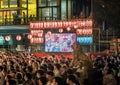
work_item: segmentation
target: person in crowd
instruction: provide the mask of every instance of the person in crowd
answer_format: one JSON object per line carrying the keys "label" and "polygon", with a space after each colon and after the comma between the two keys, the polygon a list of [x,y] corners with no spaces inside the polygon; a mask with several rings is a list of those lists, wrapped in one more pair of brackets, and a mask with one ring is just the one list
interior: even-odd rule
{"label": "person in crowd", "polygon": [[33,61],[32,64],[33,71],[31,72],[34,74],[37,72],[38,68],[38,63],[35,61]]}
{"label": "person in crowd", "polygon": [[60,77],[54,77],[53,81],[51,85],[66,85],[62,78]]}
{"label": "person in crowd", "polygon": [[103,85],[117,85],[116,82],[115,78],[113,74],[113,71],[110,69],[106,69],[106,72],[103,77]]}
{"label": "person in crowd", "polygon": [[102,85],[103,75],[102,71],[102,67],[101,67],[98,65],[97,65],[96,61],[93,65],[93,81],[94,79],[93,85]]}
{"label": "person in crowd", "polygon": [[18,84],[19,85],[23,85],[23,80],[24,82],[23,78],[23,74],[21,72],[17,72],[15,76],[16,80]]}
{"label": "person in crowd", "polygon": [[120,64],[119,62],[118,67],[117,78],[118,85],[120,85]]}
{"label": "person in crowd", "polygon": [[5,77],[4,73],[3,68],[4,67],[0,66],[0,85],[4,85]]}
{"label": "person in crowd", "polygon": [[80,85],[79,81],[78,81],[74,75],[68,75],[66,81],[68,85]]}
{"label": "person in crowd", "polygon": [[46,73],[47,83],[46,85],[51,85],[54,78],[54,73],[51,71],[49,71]]}
{"label": "person in crowd", "polygon": [[[65,58],[61,60],[57,60],[57,58],[52,59],[47,57],[43,58],[44,57],[36,57],[33,53],[29,53],[29,55],[27,55],[26,52],[14,52],[7,50],[6,50],[2,52],[0,50],[0,85],[15,85],[13,84],[20,85],[60,85],[63,81],[65,84],[61,84],[63,85],[105,85],[119,85],[120,71],[120,57],[111,55],[103,57],[96,56],[96,57],[91,63],[91,61],[88,56],[85,55],[80,49],[79,44],[75,45],[74,44],[74,49],[73,53],[75,57],[73,59],[67,58]],[[90,82],[90,78],[93,80],[92,83],[88,83]],[[91,71],[93,72],[91,75]]]}
{"label": "person in crowd", "polygon": [[60,71],[61,65],[59,64],[54,64],[54,70],[53,70],[55,77],[61,77],[61,72]]}
{"label": "person in crowd", "polygon": [[36,72],[36,76],[34,82],[35,80],[36,85],[39,85],[39,80],[41,77],[45,77],[46,79],[44,70],[39,70]]}
{"label": "person in crowd", "polygon": [[7,81],[6,85],[17,85],[17,81],[15,79],[11,79]]}
{"label": "person in crowd", "polygon": [[72,75],[74,75],[78,81],[80,85],[84,85],[84,81],[83,83],[80,72],[76,72]]}
{"label": "person in crowd", "polygon": [[[87,79],[88,78],[87,70],[84,67],[82,62],[79,63],[78,67],[76,68],[76,72],[75,73],[78,79],[78,78],[81,85],[84,85],[85,79]],[[76,74],[79,74],[79,75]],[[79,75],[80,75],[80,76]],[[78,77],[79,76],[79,77]]]}
{"label": "person in crowd", "polygon": [[47,78],[45,77],[40,77],[38,80],[38,84],[36,85],[46,85],[47,83]]}
{"label": "person in crowd", "polygon": [[65,76],[67,72],[66,72],[68,68],[67,67],[65,64],[63,65],[62,65],[60,70],[61,74],[62,77],[65,78]]}
{"label": "person in crowd", "polygon": [[31,73],[26,73],[24,76],[24,80],[25,80],[23,84],[24,85],[34,85],[33,80],[32,82],[32,77]]}

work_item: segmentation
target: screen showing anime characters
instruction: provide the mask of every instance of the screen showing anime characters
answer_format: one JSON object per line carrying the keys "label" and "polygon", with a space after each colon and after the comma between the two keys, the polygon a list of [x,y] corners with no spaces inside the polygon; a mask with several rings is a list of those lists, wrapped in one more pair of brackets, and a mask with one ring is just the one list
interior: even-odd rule
{"label": "screen showing anime characters", "polygon": [[74,33],[64,33],[60,34],[56,33],[51,34],[49,35],[50,34],[45,34],[45,52],[72,52],[73,50],[71,47],[71,46],[75,41],[76,43],[76,34]]}

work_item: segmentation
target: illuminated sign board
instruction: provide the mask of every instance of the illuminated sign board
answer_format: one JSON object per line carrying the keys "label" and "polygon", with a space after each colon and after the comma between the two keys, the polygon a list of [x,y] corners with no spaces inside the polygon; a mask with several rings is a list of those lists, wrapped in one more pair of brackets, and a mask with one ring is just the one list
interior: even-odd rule
{"label": "illuminated sign board", "polygon": [[81,44],[92,44],[93,42],[93,37],[91,36],[80,36],[82,37],[77,37],[77,42],[79,42]]}

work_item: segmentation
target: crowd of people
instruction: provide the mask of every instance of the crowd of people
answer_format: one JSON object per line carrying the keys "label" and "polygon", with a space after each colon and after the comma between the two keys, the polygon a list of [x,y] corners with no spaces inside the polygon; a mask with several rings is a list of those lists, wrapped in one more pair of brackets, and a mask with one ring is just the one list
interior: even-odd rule
{"label": "crowd of people", "polygon": [[[63,57],[59,60],[54,56],[56,55],[47,56],[46,58],[36,57],[32,54],[34,53],[20,52],[14,52],[14,53],[10,51],[0,51],[0,85],[91,85],[88,81],[88,76],[89,76],[87,71],[84,67],[83,64],[84,64],[83,62],[79,62],[77,66],[73,67],[70,65],[73,59],[65,58],[64,56],[60,56]],[[107,56],[105,57],[97,57],[91,62],[93,62],[92,73],[90,77],[91,79],[92,85],[120,85],[120,57],[118,56]]]}

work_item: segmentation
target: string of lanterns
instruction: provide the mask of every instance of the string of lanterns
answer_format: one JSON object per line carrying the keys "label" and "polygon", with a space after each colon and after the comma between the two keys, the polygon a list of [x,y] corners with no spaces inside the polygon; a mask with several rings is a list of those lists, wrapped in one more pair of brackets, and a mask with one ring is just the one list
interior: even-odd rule
{"label": "string of lanterns", "polygon": [[[10,41],[11,40],[11,36],[9,35],[5,35],[7,36],[0,36],[0,40]],[[21,35],[17,35],[16,38],[17,41],[20,41],[22,39]]]}
{"label": "string of lanterns", "polygon": [[[43,34],[43,30],[31,30],[29,35],[27,36],[30,41],[30,43],[35,43],[36,44],[45,42],[44,41]],[[51,34],[51,31],[47,32],[50,34]]]}
{"label": "string of lanterns", "polygon": [[[30,42],[33,43],[44,43],[44,39],[43,35],[44,31],[41,29],[42,30],[38,29],[31,29],[31,31],[29,35],[28,34],[28,39],[30,39]],[[76,30],[76,34],[79,36],[84,36],[82,35],[87,36],[88,36],[92,35],[93,31],[93,29],[91,28],[77,28],[77,25],[75,29]],[[58,29],[59,33],[63,33],[64,29],[62,28],[60,28]],[[69,32],[71,29],[72,28],[68,27],[65,29]],[[52,32],[50,30],[46,33],[49,35],[51,35]]]}
{"label": "string of lanterns", "polygon": [[[30,22],[30,34],[28,35],[28,39],[30,39],[30,42],[33,43],[44,43],[44,38],[43,33],[44,35],[44,30],[48,29],[46,30],[50,29],[47,33],[49,35],[51,35],[52,31],[49,31],[52,29],[58,29],[59,34],[60,33],[63,33],[65,30],[69,32],[74,32],[72,31],[76,32],[76,35],[79,36],[92,36],[93,32],[93,31],[92,27],[93,23],[92,19],[75,19],[71,20],[66,20],[60,21],[62,20],[58,21],[40,21]],[[89,41],[89,38],[88,39]]]}
{"label": "string of lanterns", "polygon": [[40,21],[30,22],[30,28],[33,29],[45,29],[54,28],[52,29],[60,28],[64,28],[71,27],[72,29],[72,27],[76,28],[80,28],[83,27],[81,28],[86,27],[92,27],[93,22],[92,19],[83,19],[85,20],[81,19],[74,19],[76,20],[72,20],[64,21],[65,20],[61,21]]}

